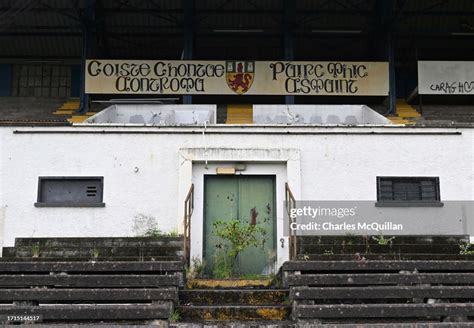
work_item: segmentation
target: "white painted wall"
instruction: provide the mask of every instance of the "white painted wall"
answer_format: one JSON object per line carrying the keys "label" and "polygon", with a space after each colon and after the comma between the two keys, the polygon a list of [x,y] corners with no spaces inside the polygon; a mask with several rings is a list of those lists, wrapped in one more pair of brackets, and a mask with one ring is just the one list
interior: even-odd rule
{"label": "white painted wall", "polygon": [[[198,182],[203,173],[202,162],[207,158],[211,160],[249,162],[249,172],[271,171],[281,177],[277,184],[283,184],[285,176],[299,200],[376,200],[376,176],[439,176],[442,200],[473,200],[474,189],[473,176],[473,129],[381,127],[253,127],[249,128],[213,126],[207,128],[205,138],[201,127],[168,128],[164,127],[81,127],[48,128],[0,127],[1,140],[0,191],[0,219],[4,217],[4,246],[13,246],[15,237],[131,236],[134,217],[139,214],[152,215],[158,220],[160,228],[166,232],[181,228],[184,196],[192,181],[197,184],[197,204],[193,220],[193,253],[202,251],[199,220],[202,215],[202,187]],[[38,176],[104,176],[104,196],[105,208],[35,208]],[[474,235],[474,220],[455,226],[459,233]],[[283,154],[285,149],[295,151],[299,154],[296,159]],[[195,148],[201,149],[200,153],[185,151]],[[284,261],[284,255],[279,254],[279,262]],[[391,135],[375,133],[398,133]],[[187,152],[187,158],[183,156],[183,151]]]}

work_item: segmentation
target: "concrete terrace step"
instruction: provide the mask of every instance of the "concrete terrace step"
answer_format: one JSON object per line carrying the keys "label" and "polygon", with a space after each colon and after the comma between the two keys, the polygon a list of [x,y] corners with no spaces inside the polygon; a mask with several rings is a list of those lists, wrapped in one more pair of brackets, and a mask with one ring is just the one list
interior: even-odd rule
{"label": "concrete terrace step", "polygon": [[82,248],[78,247],[32,247],[25,246],[21,247],[15,247],[14,256],[17,257],[33,257],[66,258],[71,257],[75,258],[86,257],[110,257],[119,256],[117,257],[144,256],[150,257],[155,256],[166,256],[164,257],[182,256],[182,247],[178,246],[165,246],[149,247],[145,246],[139,247],[86,247]]}
{"label": "concrete terrace step", "polygon": [[188,279],[186,286],[189,289],[217,289],[215,288],[224,289],[245,289],[266,288],[270,288],[274,282],[272,278],[266,279]]}
{"label": "concrete terrace step", "polygon": [[0,307],[0,315],[10,315],[12,314],[29,316],[36,315],[42,315],[44,321],[58,321],[62,322],[69,321],[100,321],[117,322],[123,320],[152,320],[160,318],[168,318],[171,312],[171,306],[169,301],[165,303],[145,304],[64,304],[54,304],[35,306],[4,305]]}
{"label": "concrete terrace step", "polygon": [[161,237],[91,237],[63,238],[15,238],[15,246],[19,247],[21,246],[25,246],[56,247],[127,247],[150,246],[182,246],[183,241],[182,237],[159,236]]}
{"label": "concrete terrace step", "polygon": [[243,321],[262,320],[281,321],[289,319],[291,307],[286,305],[252,306],[246,305],[222,305],[220,306],[178,306],[177,309],[181,316],[182,320],[189,321],[204,321],[208,322],[213,321]]}
{"label": "concrete terrace step", "polygon": [[[249,321],[241,322],[237,321],[219,322],[218,326],[214,323],[183,322],[171,323],[169,325],[161,326],[157,323],[149,324],[130,324],[125,327],[129,328],[158,327],[181,328],[472,328],[472,322],[417,322],[389,323],[360,323],[338,324],[333,323],[329,324],[322,324],[317,321],[307,320],[301,320],[297,323],[290,321]],[[76,324],[50,323],[48,324],[35,324],[34,328],[47,328],[51,327],[62,328],[92,327],[111,328],[116,328],[118,324],[100,323],[93,324],[87,323]]]}
{"label": "concrete terrace step", "polygon": [[100,254],[96,257],[92,254],[88,256],[78,257],[69,257],[65,258],[51,257],[15,257],[14,253],[9,253],[9,255],[5,255],[5,247],[3,250],[3,257],[0,257],[0,262],[6,262],[14,260],[16,262],[59,262],[63,261],[72,262],[87,262],[91,261],[102,262],[110,262],[121,261],[134,262],[141,261],[139,262],[156,261],[181,261],[183,260],[182,256],[126,256],[126,257],[111,255],[113,256],[101,256]]}
{"label": "concrete terrace step", "polygon": [[243,305],[281,305],[288,301],[289,290],[277,290],[263,289],[253,290],[231,289],[216,289],[212,290],[208,289],[203,290],[184,290],[179,292],[179,298],[182,305],[230,305],[234,304]]}
{"label": "concrete terrace step", "polygon": [[366,262],[360,261],[288,261],[283,264],[283,271],[306,271],[325,272],[329,273],[334,272],[387,272],[408,271],[429,272],[474,272],[474,261],[426,261],[422,260],[416,261],[381,261],[375,260]]}
{"label": "concrete terrace step", "polygon": [[2,293],[0,293],[0,301],[3,302],[15,301],[22,302],[28,301],[45,303],[56,302],[60,302],[63,304],[71,304],[80,301],[90,301],[96,304],[110,303],[116,301],[131,301],[140,302],[163,301],[177,301],[178,297],[176,288],[172,287],[142,288],[83,288],[51,288],[47,289],[37,288],[12,288],[6,289],[2,288]]}
{"label": "concrete terrace step", "polygon": [[[472,323],[464,322],[457,322],[449,323],[445,322],[441,323],[434,322],[424,323],[367,323],[335,324],[321,324],[317,321],[307,321],[299,320],[299,323],[289,322],[258,322],[244,323],[238,322],[220,323],[218,328],[468,328],[472,327]],[[169,324],[169,328],[216,328],[216,324],[185,323]]]}
{"label": "concrete terrace step", "polygon": [[176,308],[183,320],[193,322],[200,322],[255,321],[279,321],[286,320],[290,317],[291,309],[288,298],[289,290],[273,289],[273,279],[198,279],[188,280],[187,285],[189,289],[180,291],[179,295],[180,305]]}
{"label": "concrete terrace step", "polygon": [[112,271],[107,273],[102,272],[82,274],[59,274],[61,273],[33,274],[30,273],[26,274],[0,274],[0,284],[3,288],[7,287],[16,288],[20,287],[29,288],[36,287],[41,288],[45,286],[51,287],[56,286],[63,288],[66,287],[76,288],[80,286],[84,288],[97,288],[98,285],[101,288],[109,288],[116,287],[123,288],[127,287],[134,288],[142,288],[147,287],[154,288],[158,286],[175,286],[181,283],[181,272],[162,274],[151,274],[148,272],[136,274],[127,273],[115,273]]}
{"label": "concrete terrace step", "polygon": [[[326,236],[301,236],[296,238],[298,239],[298,244],[339,244],[343,243],[364,244],[368,243],[371,244],[377,244],[375,236]],[[468,241],[467,236],[395,236],[392,242],[393,245],[398,244],[458,244],[462,241]],[[386,237],[387,238],[394,237],[387,235]]]}
{"label": "concrete terrace step", "polygon": [[314,261],[323,260],[323,261],[328,260],[334,261],[343,260],[347,261],[350,260],[360,260],[364,258],[367,260],[474,260],[474,255],[445,254],[445,253],[426,253],[407,254],[403,253],[385,254],[361,253],[356,253],[352,254],[302,254],[298,255],[298,259],[303,260],[310,260]]}
{"label": "concrete terrace step", "polygon": [[417,253],[459,254],[460,249],[458,244],[395,244],[387,245],[347,244],[343,245],[341,244],[337,245],[333,244],[322,244],[316,245],[306,244],[300,246],[299,254],[324,254],[325,252],[342,253],[350,253],[352,254],[356,252],[362,253],[366,252],[375,253],[408,253],[412,254]]}
{"label": "concrete terrace step", "polygon": [[338,304],[322,305],[318,304],[314,305],[299,305],[293,312],[293,317],[304,319],[306,318],[311,319],[317,318],[326,319],[332,319],[337,318],[338,320],[345,318],[352,320],[356,318],[380,318],[377,320],[390,319],[396,322],[403,318],[433,318],[439,321],[441,317],[467,316],[472,317],[474,314],[474,304],[470,303],[446,303],[442,304]]}
{"label": "concrete terrace step", "polygon": [[340,285],[355,286],[382,285],[396,285],[401,284],[405,285],[420,284],[465,285],[470,285],[474,284],[474,273],[416,273],[418,274],[402,273],[398,274],[394,273],[390,274],[384,273],[367,273],[346,274],[338,273],[336,274],[311,274],[289,275],[285,280],[285,284],[292,286],[336,286]]}
{"label": "concrete terrace step", "polygon": [[346,287],[348,286],[328,287],[315,287],[302,286],[292,288],[290,297],[294,300],[305,300],[310,299],[316,302],[327,304],[352,303],[358,304],[362,299],[366,303],[380,302],[385,303],[389,299],[398,299],[397,303],[402,303],[398,300],[403,299],[407,302],[411,299],[417,298],[422,299],[432,298],[433,299],[453,299],[455,303],[455,299],[474,299],[474,287],[470,286],[368,286],[362,287],[358,286]]}
{"label": "concrete terrace step", "polygon": [[315,320],[298,320],[298,324],[293,327],[304,328],[465,328],[472,327],[472,323],[466,322],[414,322],[392,323],[371,323],[365,322],[353,323],[337,324],[333,323],[329,324],[322,324]]}
{"label": "concrete terrace step", "polygon": [[106,262],[69,262],[65,261],[47,262],[24,262],[12,260],[10,261],[0,261],[0,272],[7,273],[13,272],[32,273],[40,273],[63,272],[96,273],[105,274],[109,272],[115,272],[113,273],[124,272],[128,273],[148,271],[161,272],[169,272],[173,271],[180,272],[184,271],[184,263],[177,261],[168,261],[160,262],[156,261],[144,262],[124,262],[120,261]]}
{"label": "concrete terrace step", "polygon": [[172,260],[181,261],[183,254],[183,242],[182,237],[161,236],[155,237],[81,238],[17,238],[15,241],[15,247],[7,247],[3,248],[3,258],[10,258],[20,259],[31,258],[39,258],[47,260],[65,261],[66,260],[77,261],[82,259],[107,260],[116,259],[142,261],[146,259],[157,261],[166,261]]}
{"label": "concrete terrace step", "polygon": [[188,322],[170,323],[168,328],[295,328],[299,327],[312,328],[315,326],[301,326],[292,321],[246,321],[242,322],[236,321],[230,321],[228,322],[219,322],[217,326],[216,323],[208,323]]}

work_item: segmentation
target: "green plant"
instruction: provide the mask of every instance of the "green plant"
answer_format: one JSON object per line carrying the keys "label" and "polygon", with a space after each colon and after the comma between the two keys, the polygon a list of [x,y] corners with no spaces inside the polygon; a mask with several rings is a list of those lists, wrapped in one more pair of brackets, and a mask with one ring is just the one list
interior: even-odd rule
{"label": "green plant", "polygon": [[205,264],[201,259],[197,257],[193,257],[191,260],[192,264],[188,275],[189,275],[190,278],[200,278],[204,276],[205,268]]}
{"label": "green plant", "polygon": [[33,258],[38,258],[40,254],[40,248],[39,244],[36,244],[31,247],[31,253]]}
{"label": "green plant", "polygon": [[179,322],[181,319],[181,315],[178,310],[174,310],[170,315],[169,317],[169,321],[173,323]]}
{"label": "green plant", "polygon": [[365,244],[365,253],[368,254],[370,253],[370,237],[366,235],[364,236],[363,237],[364,242]]}
{"label": "green plant", "polygon": [[167,233],[163,232],[158,226],[156,219],[152,215],[137,214],[134,218],[133,223],[132,230],[135,236],[140,237],[160,238],[161,237],[179,237],[177,229],[175,229]]}
{"label": "green plant", "polygon": [[217,251],[214,257],[215,261],[213,270],[213,274],[214,278],[222,279],[226,279],[232,277],[233,275],[233,268],[229,256],[225,253],[226,252],[222,250],[218,252]]}
{"label": "green plant", "polygon": [[378,236],[372,236],[372,238],[378,245],[383,246],[389,245],[391,246],[393,241],[396,237],[394,236],[387,238],[382,235]]}
{"label": "green plant", "polygon": [[243,251],[250,247],[256,247],[263,246],[266,240],[263,236],[265,235],[265,231],[256,224],[250,224],[244,223],[236,219],[232,219],[227,221],[221,220],[216,220],[213,224],[212,228],[213,234],[222,240],[215,246],[220,250],[216,254],[216,262],[214,268],[214,274],[216,277],[227,278],[240,273],[236,271],[236,262],[239,254]]}
{"label": "green plant", "polygon": [[100,253],[98,249],[97,248],[93,248],[91,251],[91,255],[93,259],[97,259],[98,258],[100,254],[98,253]]}
{"label": "green plant", "polygon": [[144,237],[147,237],[158,238],[163,236],[163,232],[160,229],[156,228],[149,228],[151,229],[147,229],[144,234]]}
{"label": "green plant", "polygon": [[253,280],[261,280],[263,279],[268,280],[272,280],[276,279],[276,278],[275,274],[266,275],[262,274],[248,273],[241,276],[242,279]]}
{"label": "green plant", "polygon": [[334,255],[334,253],[332,249],[325,249],[323,254],[326,255]]}
{"label": "green plant", "polygon": [[459,252],[460,255],[474,255],[474,249],[472,249],[472,247],[474,244],[472,244],[468,241],[461,241],[459,244],[460,251]]}
{"label": "green plant", "polygon": [[302,254],[300,259],[306,261],[310,260],[310,256],[307,254]]}
{"label": "green plant", "polygon": [[179,237],[179,235],[177,229],[175,229],[173,230],[167,234],[169,237]]}

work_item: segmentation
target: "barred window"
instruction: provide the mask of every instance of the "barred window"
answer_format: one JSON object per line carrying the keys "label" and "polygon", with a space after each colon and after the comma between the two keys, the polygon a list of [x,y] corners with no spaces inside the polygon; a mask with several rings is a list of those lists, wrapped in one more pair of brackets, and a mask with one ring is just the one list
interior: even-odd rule
{"label": "barred window", "polygon": [[385,202],[389,203],[391,202],[404,203],[415,202],[438,203],[440,202],[439,179],[438,177],[377,177],[377,198],[378,202]]}

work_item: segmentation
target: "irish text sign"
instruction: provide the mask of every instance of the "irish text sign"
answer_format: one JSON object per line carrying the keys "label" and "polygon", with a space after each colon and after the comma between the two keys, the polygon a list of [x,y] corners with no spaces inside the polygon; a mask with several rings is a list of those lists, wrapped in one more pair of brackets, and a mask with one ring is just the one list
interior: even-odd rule
{"label": "irish text sign", "polygon": [[88,60],[86,64],[86,93],[115,94],[188,94],[192,95],[207,94],[232,95],[336,95],[384,96],[388,94],[388,64],[384,62],[308,62],[258,61],[172,61],[158,60],[154,61],[134,60]]}
{"label": "irish text sign", "polygon": [[419,94],[432,95],[474,95],[474,61],[470,62],[462,61],[418,61],[418,76]]}

